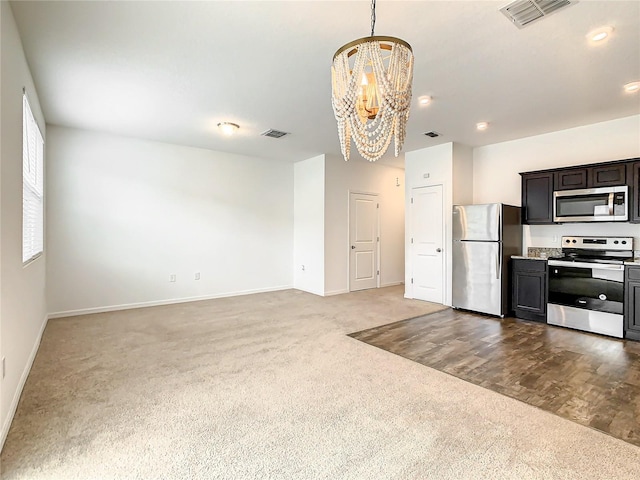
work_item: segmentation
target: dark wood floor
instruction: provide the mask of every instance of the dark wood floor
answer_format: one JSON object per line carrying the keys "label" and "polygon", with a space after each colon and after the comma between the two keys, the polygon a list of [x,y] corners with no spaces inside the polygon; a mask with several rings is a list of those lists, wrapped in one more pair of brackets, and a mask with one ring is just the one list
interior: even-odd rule
{"label": "dark wood floor", "polygon": [[592,427],[640,447],[640,343],[615,339],[563,328],[508,318],[504,320],[448,309],[436,313],[351,334],[351,337],[478,385],[522,401],[583,425]]}

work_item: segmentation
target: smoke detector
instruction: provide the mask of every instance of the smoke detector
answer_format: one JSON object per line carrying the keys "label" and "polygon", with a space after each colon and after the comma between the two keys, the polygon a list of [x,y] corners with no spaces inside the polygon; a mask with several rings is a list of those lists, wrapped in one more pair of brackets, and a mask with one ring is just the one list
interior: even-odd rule
{"label": "smoke detector", "polygon": [[570,5],[577,3],[577,0],[517,0],[499,9],[515,26],[521,29],[538,20]]}

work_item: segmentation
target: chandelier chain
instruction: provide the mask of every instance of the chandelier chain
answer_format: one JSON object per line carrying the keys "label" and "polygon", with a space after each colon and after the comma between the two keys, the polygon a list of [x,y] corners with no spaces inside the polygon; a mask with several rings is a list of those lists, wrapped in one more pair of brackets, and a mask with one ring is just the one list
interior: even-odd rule
{"label": "chandelier chain", "polygon": [[376,8],[376,0],[372,0],[371,7],[371,36],[374,36],[374,32],[376,19],[375,6]]}

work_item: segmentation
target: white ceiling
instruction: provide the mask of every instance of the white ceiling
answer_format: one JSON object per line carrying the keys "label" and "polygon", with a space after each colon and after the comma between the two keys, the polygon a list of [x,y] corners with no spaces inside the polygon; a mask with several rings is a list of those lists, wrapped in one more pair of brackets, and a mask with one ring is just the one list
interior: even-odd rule
{"label": "white ceiling", "polygon": [[[366,1],[274,1],[158,2],[80,1],[11,2],[47,122],[55,124],[291,162],[326,153],[341,154],[331,103],[331,60],[336,50],[345,43],[370,34],[370,3]],[[622,85],[640,79],[640,1],[593,1],[583,0],[522,29],[515,28],[499,10],[507,1],[407,1],[377,0],[376,34],[397,36],[412,44],[415,56],[413,101],[404,152],[452,141],[475,147],[632,115],[640,113],[640,94],[623,94]],[[585,36],[591,29],[607,24],[616,30],[604,45],[591,46]],[[222,137],[215,125],[223,120],[240,124],[238,136]],[[292,133],[278,140],[259,136],[270,127]],[[417,96],[432,95],[433,101],[429,107],[418,107]],[[476,122],[491,122],[486,132],[475,131]],[[442,135],[434,140],[422,134],[433,129]],[[393,164],[392,145],[384,160]],[[351,160],[363,161],[353,147]]]}

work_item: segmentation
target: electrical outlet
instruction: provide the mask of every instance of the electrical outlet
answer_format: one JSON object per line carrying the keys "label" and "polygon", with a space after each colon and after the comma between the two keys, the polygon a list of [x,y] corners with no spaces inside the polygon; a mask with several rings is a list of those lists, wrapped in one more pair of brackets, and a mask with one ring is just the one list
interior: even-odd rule
{"label": "electrical outlet", "polygon": [[176,276],[175,274],[171,274],[170,277],[169,281],[172,282],[176,282]]}
{"label": "electrical outlet", "polygon": [[6,374],[6,366],[5,357],[2,357],[2,379],[4,379]]}
{"label": "electrical outlet", "polygon": [[200,272],[196,272],[195,275],[195,280],[200,280]]}

